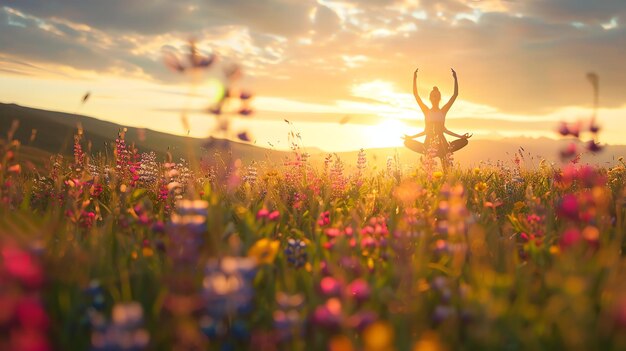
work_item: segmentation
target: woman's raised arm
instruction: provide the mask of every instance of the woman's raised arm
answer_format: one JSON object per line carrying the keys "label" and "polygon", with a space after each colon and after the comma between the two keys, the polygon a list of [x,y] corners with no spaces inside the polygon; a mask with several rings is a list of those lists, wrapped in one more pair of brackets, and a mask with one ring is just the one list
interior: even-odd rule
{"label": "woman's raised arm", "polygon": [[453,95],[447,103],[443,106],[442,110],[447,113],[456,99],[458,95],[458,81],[456,73],[454,69],[451,69],[454,80],[454,93]]}
{"label": "woman's raised arm", "polygon": [[423,113],[426,113],[428,110],[427,106],[424,103],[419,96],[417,88],[417,78],[418,68],[414,71],[413,84],[413,92],[415,99]]}

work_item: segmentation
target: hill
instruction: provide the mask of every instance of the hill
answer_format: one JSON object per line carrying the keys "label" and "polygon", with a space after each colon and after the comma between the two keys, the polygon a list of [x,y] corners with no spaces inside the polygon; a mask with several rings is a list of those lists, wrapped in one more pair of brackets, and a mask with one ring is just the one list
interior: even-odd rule
{"label": "hill", "polygon": [[[58,153],[71,155],[73,151],[73,139],[79,125],[83,128],[84,140],[91,142],[91,152],[95,154],[100,153],[111,153],[114,147],[115,138],[120,130],[127,127],[126,138],[127,144],[133,143],[141,151],[154,151],[160,156],[170,153],[174,159],[187,158],[189,154],[200,155],[212,150],[223,149],[229,150],[234,157],[241,158],[244,162],[265,160],[278,161],[288,154],[285,152],[261,148],[253,145],[231,141],[215,139],[204,139],[180,136],[150,130],[124,126],[86,116],[38,109],[20,106],[15,104],[0,104],[0,135],[4,137],[15,119],[20,122],[14,137],[27,147],[24,151],[39,149],[51,154]],[[36,130],[36,137],[31,141],[32,130]],[[141,132],[143,137],[139,138]]]}
{"label": "hill", "polygon": [[[79,124],[83,127],[86,142],[91,141],[91,152],[96,153],[112,153],[115,136],[124,126],[86,116],[38,109],[11,104],[0,104],[0,135],[4,136],[11,126],[13,120],[18,120],[20,125],[14,136],[26,146],[22,150],[35,164],[40,158],[56,153],[71,154],[74,135]],[[219,150],[229,150],[235,158],[239,158],[245,163],[256,161],[281,162],[290,152],[267,149],[249,144],[226,140],[215,139],[209,140],[175,135],[144,129],[140,132],[139,128],[127,127],[126,137],[127,143],[134,143],[142,151],[155,151],[160,157],[170,153],[175,159],[204,154]],[[512,162],[516,153],[523,155],[522,165],[531,168],[537,166],[542,158],[552,162],[558,162],[559,151],[570,141],[545,138],[526,138],[520,137],[495,140],[471,139],[469,145],[455,154],[455,161],[466,167],[476,166],[483,162],[495,163],[499,161]],[[402,147],[397,148],[379,148],[366,150],[369,162],[380,169],[384,168],[388,158],[397,156],[403,164],[419,164],[420,155]],[[614,164],[619,156],[626,155],[626,145],[607,145],[600,154],[584,153],[580,162],[601,165]],[[336,153],[349,167],[356,163],[358,151]],[[327,153],[315,148],[307,148],[314,163],[321,164]],[[30,141],[33,128],[37,130],[36,139]],[[139,133],[143,133],[145,137],[140,140]]]}

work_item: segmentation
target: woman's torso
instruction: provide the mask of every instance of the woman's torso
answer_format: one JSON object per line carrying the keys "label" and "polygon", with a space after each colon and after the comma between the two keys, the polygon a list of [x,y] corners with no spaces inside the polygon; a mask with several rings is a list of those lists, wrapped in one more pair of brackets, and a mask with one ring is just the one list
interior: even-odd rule
{"label": "woman's torso", "polygon": [[430,109],[425,112],[425,129],[429,132],[434,132],[441,133],[444,129],[446,112],[440,109],[436,110]]}

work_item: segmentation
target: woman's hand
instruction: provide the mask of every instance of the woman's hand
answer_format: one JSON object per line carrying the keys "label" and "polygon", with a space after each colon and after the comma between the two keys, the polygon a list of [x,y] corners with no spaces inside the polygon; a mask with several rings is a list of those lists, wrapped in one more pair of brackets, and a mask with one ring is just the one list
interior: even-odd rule
{"label": "woman's hand", "polygon": [[451,67],[452,74],[455,79],[457,78],[457,76],[456,71],[452,68]]}
{"label": "woman's hand", "polygon": [[419,69],[420,68],[416,68],[414,72],[414,77],[416,77]]}
{"label": "woman's hand", "polygon": [[466,133],[461,137],[464,139],[468,139],[472,137],[473,135],[474,134]]}

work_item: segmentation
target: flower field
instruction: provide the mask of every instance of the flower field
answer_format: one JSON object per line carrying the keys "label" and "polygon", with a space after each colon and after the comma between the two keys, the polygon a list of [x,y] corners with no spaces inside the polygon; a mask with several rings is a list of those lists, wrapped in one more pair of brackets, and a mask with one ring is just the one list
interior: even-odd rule
{"label": "flower field", "polygon": [[385,169],[370,168],[365,150],[354,160],[342,160],[330,154],[321,165],[315,165],[297,147],[283,163],[242,164],[224,152],[210,157],[210,161],[173,160],[150,153],[139,153],[120,133],[109,156],[90,155],[80,133],[76,134],[73,157],[53,156],[46,166],[35,169],[22,159],[20,145],[9,137],[2,147],[0,178],[0,350],[329,350],[333,351],[450,350],[626,350],[626,260],[623,255],[626,169],[623,162],[611,168],[598,168],[571,162],[556,166],[543,162],[534,167],[524,167],[523,155],[514,162],[441,172],[431,161],[421,164],[417,158],[409,169],[391,157]]}

